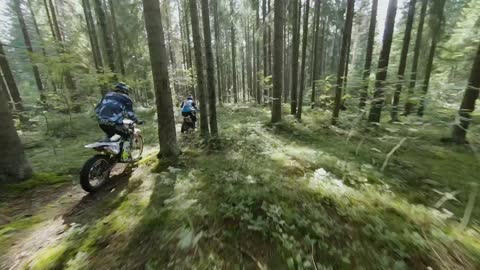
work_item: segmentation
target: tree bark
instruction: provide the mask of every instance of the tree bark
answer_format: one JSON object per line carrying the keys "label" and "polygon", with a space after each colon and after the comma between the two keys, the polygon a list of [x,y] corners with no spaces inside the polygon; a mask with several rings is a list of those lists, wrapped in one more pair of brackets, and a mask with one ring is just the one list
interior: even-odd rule
{"label": "tree bark", "polygon": [[207,105],[207,97],[205,80],[204,73],[204,66],[203,62],[201,41],[199,25],[198,12],[196,0],[189,0],[189,3],[192,27],[192,32],[194,47],[195,58],[196,68],[195,66],[197,81],[197,86],[199,94],[200,110],[201,110],[200,119],[200,130],[203,137],[207,137],[209,133]]}
{"label": "tree bark", "polygon": [[291,97],[291,114],[296,116],[297,108],[297,101],[298,75],[299,57],[299,53],[300,29],[298,21],[299,15],[300,17],[298,8],[299,2],[298,0],[292,0],[292,6],[293,4],[292,10],[293,30],[292,39],[292,56],[291,65],[292,69],[291,78],[291,87],[290,91]]}
{"label": "tree bark", "polygon": [[220,41],[221,39],[220,27],[218,19],[218,1],[213,1],[214,13],[214,18],[215,40],[216,61],[217,71],[217,83],[218,99],[220,104],[221,102],[222,85],[223,73],[223,69],[221,68],[222,58],[222,53]]}
{"label": "tree bark", "polygon": [[92,52],[92,56],[94,61],[95,69],[96,67],[97,72],[102,72],[103,68],[103,64],[100,49],[98,42],[95,26],[92,15],[91,10],[91,8],[89,0],[82,0],[82,6],[84,10],[84,14],[85,18]]}
{"label": "tree bark", "polygon": [[115,60],[114,62],[115,56],[113,46],[112,38],[109,32],[107,25],[107,21],[105,12],[103,8],[101,0],[94,0],[95,8],[96,15],[97,15],[101,30],[102,36],[106,51],[106,54],[107,62],[111,72],[115,73],[116,72],[115,65]]}
{"label": "tree bark", "polygon": [[126,72],[125,71],[125,67],[123,57],[120,34],[117,25],[116,14],[114,6],[112,0],[109,0],[110,13],[111,13],[113,33],[115,41],[115,47],[118,58],[118,63],[120,70],[121,76],[125,76]]}
{"label": "tree bark", "polygon": [[369,79],[371,72],[373,50],[375,39],[375,33],[377,17],[378,4],[378,0],[373,0],[372,4],[370,22],[367,45],[366,53],[366,57],[362,80],[363,82],[363,86],[360,93],[360,102],[359,106],[361,110],[366,106],[366,102],[368,97]]}
{"label": "tree bark", "polygon": [[274,48],[273,79],[273,90],[272,113],[272,123],[280,122],[282,117],[281,112],[282,100],[281,100],[283,80],[282,76],[283,62],[283,27],[285,19],[285,4],[283,0],[275,0],[274,5]]}
{"label": "tree bark", "polygon": [[32,68],[35,81],[38,90],[40,94],[40,98],[42,102],[45,102],[46,98],[46,97],[44,93],[44,89],[39,70],[32,56],[33,52],[32,44],[30,38],[24,18],[23,13],[21,9],[20,0],[13,0],[15,9],[18,19],[23,36],[25,45],[27,49],[28,53],[28,55],[32,64]]}
{"label": "tree bark", "polygon": [[302,53],[301,64],[300,81],[300,85],[298,99],[298,106],[296,116],[297,120],[301,120],[302,112],[303,100],[306,76],[306,56],[307,52],[308,34],[309,8],[310,10],[310,0],[306,0],[305,4],[304,13],[303,30]]}
{"label": "tree bark", "polygon": [[409,5],[407,18],[405,31],[403,41],[402,49],[400,59],[399,67],[397,76],[398,80],[396,85],[396,89],[394,94],[391,114],[391,118],[392,122],[398,122],[398,113],[399,109],[398,108],[400,100],[401,91],[403,86],[408,54],[411,37],[411,33],[412,31],[415,14],[416,0],[410,0]]}
{"label": "tree bark", "polygon": [[319,35],[320,27],[319,29],[320,21],[320,16],[321,0],[315,0],[314,26],[313,45],[312,55],[313,59],[311,73],[311,85],[312,89],[311,100],[311,105],[313,109],[314,105],[314,104],[316,100],[316,80],[318,73],[317,74],[318,68],[318,60],[319,52],[318,47]]}
{"label": "tree bark", "polygon": [[344,28],[343,33],[341,50],[340,57],[337,74],[337,82],[335,88],[335,93],[334,108],[331,123],[332,121],[332,125],[336,125],[338,120],[340,110],[342,103],[342,88],[344,84],[344,78],[346,65],[348,54],[348,49],[351,37],[352,26],[353,24],[354,8],[355,0],[347,0],[347,6],[346,19]]}
{"label": "tree bark", "polygon": [[14,103],[14,108],[19,111],[23,111],[24,109],[23,102],[21,97],[15,80],[11,69],[10,68],[6,54],[3,48],[3,46],[0,41],[0,69],[3,73],[5,78],[6,85]]}
{"label": "tree bark", "polygon": [[209,12],[209,0],[202,0],[202,10],[203,28],[205,45],[206,63],[207,80],[208,94],[209,115],[210,131],[212,136],[218,136],[217,118],[216,111],[216,106],[215,83],[215,70],[213,52],[211,41],[210,19]]}
{"label": "tree bark", "polygon": [[382,49],[380,55],[376,76],[375,91],[370,110],[368,120],[369,122],[378,123],[380,122],[381,114],[383,108],[384,102],[385,84],[389,62],[392,41],[393,39],[395,19],[397,11],[397,0],[390,0],[389,2],[384,32]]}
{"label": "tree bark", "polygon": [[414,103],[409,99],[413,96],[416,84],[417,78],[418,63],[419,61],[421,47],[422,43],[423,31],[426,14],[428,3],[429,0],[421,0],[422,2],[419,22],[417,30],[416,41],[415,45],[413,58],[412,63],[412,67],[409,86],[408,89],[408,96],[407,101],[405,105],[405,110],[404,115],[406,116],[412,113]]}
{"label": "tree bark", "polygon": [[2,154],[4,157],[0,159],[0,183],[9,183],[18,182],[30,178],[32,174],[32,170],[24,151],[24,148],[15,128],[12,115],[8,104],[9,99],[7,89],[3,89],[4,85],[0,84],[1,89],[0,90],[0,147],[2,150]]}
{"label": "tree bark", "polygon": [[422,98],[420,99],[420,103],[419,107],[417,111],[417,115],[421,117],[424,115],[425,105],[425,100],[428,90],[430,82],[431,75],[433,67],[433,63],[438,42],[440,35],[443,19],[444,8],[446,0],[440,0],[433,3],[434,7],[434,11],[438,12],[438,14],[432,14],[432,20],[431,24],[433,25],[432,38],[430,48],[429,56],[427,61],[426,72],[422,89]]}
{"label": "tree bark", "polygon": [[143,8],[149,48],[153,79],[155,90],[157,113],[159,144],[160,142],[160,151],[158,155],[161,158],[171,158],[175,159],[180,153],[179,149],[177,145],[175,123],[172,98],[169,81],[167,56],[166,52],[164,34],[161,17],[159,4],[158,0],[143,0]]}
{"label": "tree bark", "polygon": [[235,18],[234,9],[234,4],[233,0],[230,1],[231,15],[231,47],[232,67],[232,87],[233,91],[234,103],[238,103],[238,97],[237,80],[236,59],[236,47],[235,26],[235,21],[234,16]]}
{"label": "tree bark", "polygon": [[[262,84],[260,80],[261,76],[260,77],[261,71],[261,60],[260,54],[261,56],[260,49],[260,37],[258,36],[256,43],[256,53],[257,51],[256,60],[256,72],[255,77],[257,93],[257,104],[261,104],[263,100],[262,95],[262,90],[261,88]],[[260,0],[257,0],[256,17],[256,31],[260,31]]]}
{"label": "tree bark", "polygon": [[462,144],[467,143],[466,134],[470,124],[472,118],[471,113],[473,113],[475,109],[476,101],[479,97],[480,85],[480,44],[479,44],[473,66],[471,72],[467,87],[465,91],[461,105],[459,111],[459,116],[458,123],[453,126],[452,138],[455,143]]}

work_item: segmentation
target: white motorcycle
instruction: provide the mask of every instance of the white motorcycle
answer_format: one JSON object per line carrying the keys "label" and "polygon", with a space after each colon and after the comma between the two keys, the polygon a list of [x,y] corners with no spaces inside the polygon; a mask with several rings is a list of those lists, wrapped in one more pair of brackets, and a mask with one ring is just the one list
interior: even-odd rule
{"label": "white motorcycle", "polygon": [[85,146],[87,148],[93,149],[99,153],[86,161],[80,173],[80,184],[83,189],[88,192],[94,192],[99,190],[108,180],[113,167],[118,163],[126,163],[133,164],[141,159],[144,144],[140,129],[136,128],[135,122],[131,120],[124,120],[123,123],[125,128],[130,131],[130,137],[127,139],[122,138],[120,135],[116,135],[106,140],[93,143]]}

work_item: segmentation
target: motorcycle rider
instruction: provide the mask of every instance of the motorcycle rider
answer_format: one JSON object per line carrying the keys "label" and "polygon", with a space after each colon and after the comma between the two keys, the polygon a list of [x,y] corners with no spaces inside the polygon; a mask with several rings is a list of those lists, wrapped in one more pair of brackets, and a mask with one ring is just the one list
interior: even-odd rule
{"label": "motorcycle rider", "polygon": [[186,99],[187,100],[182,101],[180,108],[181,108],[181,112],[183,117],[187,117],[190,116],[191,120],[192,118],[194,128],[195,128],[195,124],[197,119],[196,114],[197,111],[199,111],[194,100],[192,95],[188,95]]}
{"label": "motorcycle rider", "polygon": [[99,125],[108,138],[112,138],[116,133],[124,138],[128,138],[130,133],[128,129],[124,127],[123,120],[126,118],[131,120],[138,124],[142,124],[144,121],[138,119],[133,110],[133,102],[129,95],[130,87],[121,81],[114,86],[113,91],[108,92],[102,99],[95,109]]}

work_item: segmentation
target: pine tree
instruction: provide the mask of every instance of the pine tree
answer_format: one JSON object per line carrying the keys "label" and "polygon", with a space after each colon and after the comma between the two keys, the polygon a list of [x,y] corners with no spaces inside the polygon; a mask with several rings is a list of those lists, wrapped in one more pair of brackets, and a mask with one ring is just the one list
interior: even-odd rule
{"label": "pine tree", "polygon": [[308,35],[309,17],[310,1],[306,0],[304,11],[303,31],[302,36],[303,34],[302,47],[301,67],[300,74],[300,85],[298,99],[298,106],[296,116],[297,120],[301,120],[302,112],[303,100],[305,84],[306,68],[306,59],[307,51]]}
{"label": "pine tree", "polygon": [[281,121],[281,112],[282,100],[281,100],[283,80],[282,76],[283,62],[283,27],[285,19],[285,4],[283,0],[276,0],[274,3],[274,43],[273,62],[273,91],[272,114],[272,123],[276,123]]}
{"label": "pine tree", "polygon": [[198,12],[196,0],[189,0],[190,14],[191,18],[192,30],[193,41],[194,45],[195,61],[196,65],[195,66],[197,81],[197,86],[199,94],[199,100],[201,113],[200,116],[200,130],[203,137],[207,137],[209,133],[208,121],[207,102],[207,97],[204,73],[204,66],[203,62],[201,41],[199,25]]}
{"label": "pine tree", "polygon": [[479,43],[473,66],[471,72],[467,87],[465,91],[461,105],[459,111],[459,116],[458,123],[455,125],[453,127],[452,137],[453,141],[459,144],[463,144],[467,142],[466,138],[466,134],[468,130],[470,123],[472,119],[472,114],[475,109],[476,102],[479,96],[480,86],[480,45]]}
{"label": "pine tree", "polygon": [[300,17],[298,8],[299,4],[299,0],[292,0],[292,17],[293,25],[292,44],[291,77],[291,85],[290,89],[291,99],[291,114],[296,116],[297,108],[297,99],[298,77],[299,55],[300,36],[299,17]]}
{"label": "pine tree", "polygon": [[404,81],[404,77],[406,68],[408,52],[409,48],[415,13],[416,0],[410,0],[409,5],[405,31],[404,35],[399,67],[397,76],[398,80],[396,85],[396,89],[394,94],[391,114],[391,118],[392,122],[398,122],[398,108],[400,100],[400,97]]}
{"label": "pine tree", "polygon": [[368,96],[369,79],[371,71],[373,48],[375,40],[375,34],[377,15],[378,4],[378,0],[373,0],[372,5],[370,19],[370,24],[369,28],[367,45],[366,56],[365,64],[363,73],[363,77],[362,79],[364,84],[361,90],[360,97],[360,103],[359,105],[362,110],[365,107]]}
{"label": "pine tree", "polygon": [[397,11],[397,0],[389,0],[389,3],[387,13],[387,18],[385,24],[382,46],[378,63],[376,77],[375,90],[368,119],[369,122],[379,123],[384,103],[385,85],[386,81],[387,73],[390,57],[391,47],[393,39],[395,20],[396,15]]}
{"label": "pine tree", "polygon": [[0,69],[3,73],[5,78],[6,85],[14,103],[14,108],[19,111],[23,111],[24,109],[23,102],[21,97],[15,80],[11,69],[5,52],[3,48],[3,45],[0,41]]}
{"label": "pine tree", "polygon": [[202,13],[204,38],[205,46],[206,62],[207,82],[206,84],[208,88],[209,121],[211,134],[214,136],[218,135],[217,119],[216,112],[216,107],[215,84],[215,70],[213,52],[211,41],[210,21],[209,10],[209,0],[202,0]]}
{"label": "pine tree", "polygon": [[347,0],[347,8],[345,24],[343,32],[342,43],[340,57],[337,74],[337,82],[335,88],[335,93],[334,110],[332,116],[332,125],[336,125],[339,115],[340,110],[342,103],[342,88],[344,85],[345,73],[348,55],[349,55],[349,45],[351,37],[351,33],[352,29],[354,12],[354,0]]}
{"label": "pine tree", "polygon": [[94,0],[95,10],[100,25],[101,33],[101,37],[102,37],[106,52],[106,62],[107,62],[111,72],[116,72],[115,63],[115,57],[112,38],[108,29],[106,15],[101,0]]}
{"label": "pine tree", "polygon": [[32,174],[32,170],[30,164],[27,159],[24,150],[24,148],[15,128],[12,115],[8,103],[9,103],[8,90],[3,88],[6,84],[0,84],[1,89],[0,90],[0,147],[2,151],[3,158],[0,159],[0,182],[17,182],[30,178]]}
{"label": "pine tree", "polygon": [[156,0],[143,0],[143,6],[146,30],[148,41],[154,86],[155,90],[158,125],[158,132],[160,147],[159,157],[164,158],[176,158],[180,152],[177,145],[175,123],[172,98],[169,81],[168,66],[163,27],[160,12],[159,2]]}

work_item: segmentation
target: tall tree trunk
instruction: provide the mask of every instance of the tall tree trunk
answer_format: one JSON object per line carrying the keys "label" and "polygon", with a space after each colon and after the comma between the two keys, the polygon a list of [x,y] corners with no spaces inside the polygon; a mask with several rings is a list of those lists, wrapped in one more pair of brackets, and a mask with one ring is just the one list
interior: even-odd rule
{"label": "tall tree trunk", "polygon": [[209,12],[209,0],[202,0],[202,13],[205,47],[206,63],[207,81],[209,105],[209,115],[210,131],[213,136],[217,136],[218,132],[216,110],[215,80],[215,70],[213,52],[211,41],[210,19]]}
{"label": "tall tree trunk", "polygon": [[195,66],[197,80],[197,84],[199,95],[200,108],[201,112],[200,117],[200,130],[203,137],[207,137],[209,133],[207,105],[207,97],[205,80],[204,73],[204,67],[203,62],[201,41],[199,25],[198,12],[196,0],[189,0],[190,14],[191,16],[192,32],[194,47],[195,58],[196,68]]}
{"label": "tall tree trunk", "polygon": [[395,93],[394,94],[391,115],[392,122],[398,122],[398,113],[399,109],[398,108],[400,100],[401,91],[403,86],[408,54],[411,37],[411,33],[412,31],[415,14],[416,0],[410,0],[409,5],[407,18],[405,31],[404,35],[399,67],[397,76],[398,80],[396,87]]}
{"label": "tall tree trunk", "polygon": [[27,3],[28,8],[31,16],[35,31],[40,41],[41,45],[42,53],[44,57],[47,57],[47,54],[45,48],[43,39],[37,22],[36,17],[33,10],[31,0],[28,0]]}
{"label": "tall tree trunk", "polygon": [[276,123],[281,121],[281,110],[282,102],[281,98],[282,94],[282,88],[283,80],[282,76],[283,62],[283,29],[285,18],[285,4],[283,0],[275,0],[274,5],[274,49],[273,78],[272,76],[273,84],[273,90],[272,113],[272,123]]}
{"label": "tall tree trunk", "polygon": [[236,59],[236,48],[235,27],[235,21],[234,16],[235,18],[234,9],[234,4],[233,0],[231,0],[230,4],[231,10],[231,45],[232,65],[232,84],[234,99],[234,103],[238,102],[237,81]]}
{"label": "tall tree trunk", "polygon": [[262,82],[263,88],[263,95],[266,100],[263,100],[268,102],[268,91],[265,81],[265,79],[268,75],[268,32],[266,19],[267,15],[267,0],[262,0],[262,18],[263,40],[263,84]]}
{"label": "tall tree trunk", "polygon": [[38,90],[40,94],[40,98],[42,102],[45,102],[46,98],[44,93],[44,89],[40,74],[38,67],[34,61],[32,57],[33,51],[32,44],[30,38],[24,18],[20,3],[20,0],[13,0],[15,9],[23,36],[25,45],[29,54],[30,55],[28,55],[32,64],[33,73],[36,85]]}
{"label": "tall tree trunk", "polygon": [[471,72],[467,87],[465,91],[459,112],[459,122],[455,125],[453,127],[452,137],[453,141],[459,144],[463,144],[467,142],[466,138],[466,134],[470,124],[472,118],[471,113],[473,113],[475,109],[476,101],[479,97],[480,81],[480,44],[479,44],[473,66]]}
{"label": "tall tree trunk", "polygon": [[[187,3],[188,0],[185,1],[185,6],[184,10],[185,14],[184,13],[185,19],[185,27],[187,43],[187,50],[188,60],[190,72],[193,72],[193,64],[192,53],[190,37],[190,27],[189,18],[187,10],[188,10]],[[192,95],[196,98],[196,96],[194,84],[193,83],[190,89]]]}
{"label": "tall tree trunk", "polygon": [[58,40],[57,39],[55,32],[55,29],[53,25],[53,21],[51,15],[51,14],[47,0],[44,0],[44,5],[47,17],[47,18],[52,35],[54,40]]}
{"label": "tall tree trunk", "polygon": [[336,125],[339,115],[340,110],[342,103],[342,87],[344,84],[344,76],[347,59],[349,53],[348,49],[351,37],[351,33],[352,29],[354,12],[354,0],[347,0],[347,6],[346,19],[344,28],[343,33],[341,50],[339,64],[338,63],[337,82],[335,88],[335,98],[334,109],[332,117],[332,124]]}
{"label": "tall tree trunk", "polygon": [[143,0],[143,8],[148,41],[154,86],[155,90],[158,125],[158,132],[160,147],[159,157],[164,158],[176,158],[180,152],[177,145],[175,123],[172,98],[169,81],[167,56],[166,52],[164,34],[161,17],[160,8],[158,0]]}
{"label": "tall tree trunk", "polygon": [[380,123],[381,113],[383,108],[384,102],[385,87],[390,55],[392,41],[393,39],[395,19],[397,11],[397,0],[390,0],[389,2],[383,38],[382,49],[380,55],[376,76],[375,91],[370,110],[368,120],[369,122]]}
{"label": "tall tree trunk", "polygon": [[420,103],[419,107],[416,114],[420,117],[424,115],[425,105],[425,100],[428,90],[430,82],[431,75],[433,67],[433,63],[437,46],[438,41],[440,37],[441,29],[444,18],[443,19],[444,7],[447,0],[439,0],[434,2],[432,8],[434,13],[432,13],[432,20],[431,24],[433,25],[432,36],[429,55],[427,62],[426,71],[424,81],[422,88],[422,98],[420,99]]}
{"label": "tall tree trunk", "polygon": [[[263,85],[260,80],[261,68],[261,60],[260,54],[261,56],[260,49],[260,36],[257,37],[256,46],[256,50],[257,54],[256,57],[256,72],[255,77],[257,93],[257,104],[261,104],[263,99],[262,96],[262,91],[261,86]],[[260,0],[257,0],[256,13],[256,31],[253,32],[255,32],[260,30]]]}
{"label": "tall tree trunk", "polygon": [[6,54],[3,48],[3,46],[1,42],[0,43],[0,69],[3,73],[5,78],[6,85],[14,103],[14,108],[19,111],[23,111],[24,109],[23,102],[21,97],[16,83],[12,72],[10,68]]}
{"label": "tall tree trunk", "polygon": [[116,71],[114,58],[115,60],[115,54],[114,52],[112,38],[108,29],[107,24],[107,20],[106,16],[101,0],[94,0],[95,10],[100,25],[102,36],[106,51],[106,56],[107,62],[111,72],[115,73]]}
{"label": "tall tree trunk", "polygon": [[310,3],[310,0],[306,0],[305,5],[304,11],[303,32],[302,51],[301,66],[300,81],[300,85],[298,99],[298,107],[296,115],[296,119],[301,120],[302,112],[303,100],[306,76],[306,57],[307,53],[308,33],[308,27]]}
{"label": "tall tree trunk", "polygon": [[92,13],[91,12],[90,1],[88,0],[82,0],[82,6],[84,10],[84,14],[87,26],[87,31],[88,31],[91,48],[95,67],[97,71],[98,72],[102,72],[103,68],[103,64],[100,49],[98,42],[95,26],[93,19]]}
{"label": "tall tree trunk", "polygon": [[421,45],[422,45],[423,31],[426,14],[428,3],[429,0],[421,0],[422,2],[419,22],[417,30],[416,41],[415,45],[413,58],[412,63],[412,67],[409,86],[408,89],[408,96],[407,101],[405,105],[405,110],[404,115],[406,116],[412,113],[414,103],[409,99],[413,96],[415,87],[416,86],[417,76],[418,64],[420,55]]}
{"label": "tall tree trunk", "polygon": [[292,46],[292,50],[291,71],[292,69],[291,78],[291,87],[290,91],[291,97],[291,114],[296,116],[297,108],[297,100],[298,76],[299,54],[300,28],[298,20],[300,16],[298,8],[299,2],[298,0],[292,0],[292,15],[293,25]]}
{"label": "tall tree trunk", "polygon": [[252,48],[252,44],[250,38],[250,33],[249,28],[250,24],[247,20],[245,28],[246,48],[246,67],[247,87],[249,95],[250,96],[252,96],[253,85],[252,84]]}
{"label": "tall tree trunk", "polygon": [[49,0],[49,4],[52,22],[52,29],[53,31],[52,35],[55,37],[56,41],[62,42],[63,40],[63,36],[61,33],[59,25],[57,18],[57,14],[56,11],[55,6],[52,0]]}
{"label": "tall tree trunk", "polygon": [[314,104],[316,100],[316,84],[318,65],[318,57],[319,53],[318,46],[320,18],[320,12],[321,0],[315,0],[314,26],[313,44],[312,55],[313,60],[311,72],[311,85],[312,89],[311,98],[311,105],[313,109],[314,105]]}
{"label": "tall tree trunk", "polygon": [[9,99],[7,89],[3,89],[4,84],[0,84],[1,89],[0,90],[0,147],[2,150],[2,154],[4,157],[0,159],[0,183],[11,182],[18,182],[30,178],[32,174],[32,170],[24,151],[24,148],[15,128],[13,118],[9,106]]}
{"label": "tall tree trunk", "polygon": [[375,38],[375,32],[377,17],[378,4],[378,0],[373,0],[371,9],[370,22],[367,45],[366,54],[365,66],[364,66],[362,82],[363,80],[363,86],[360,93],[360,102],[359,106],[361,110],[366,106],[366,102],[368,97],[369,79],[371,73],[371,69],[373,49]]}
{"label": "tall tree trunk", "polygon": [[112,22],[113,33],[115,42],[115,48],[118,58],[118,63],[120,70],[121,75],[125,77],[126,71],[125,73],[125,68],[121,43],[121,39],[119,31],[117,25],[116,14],[114,6],[112,0],[108,0],[109,4]]}
{"label": "tall tree trunk", "polygon": [[214,18],[215,40],[216,59],[217,71],[217,80],[218,99],[220,104],[222,101],[221,95],[223,87],[222,88],[223,70],[221,65],[222,61],[222,53],[220,41],[221,39],[220,27],[218,15],[218,1],[213,1],[214,11]]}

